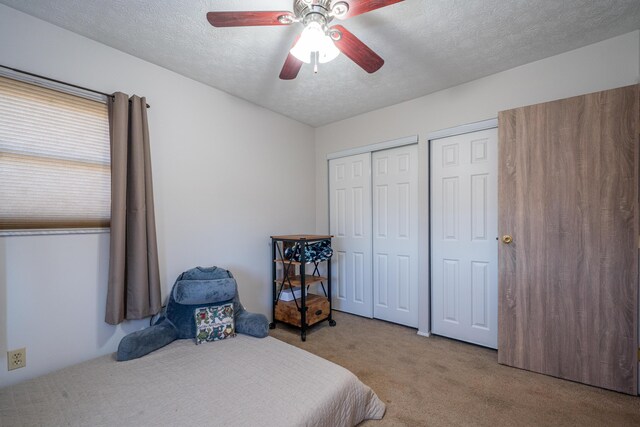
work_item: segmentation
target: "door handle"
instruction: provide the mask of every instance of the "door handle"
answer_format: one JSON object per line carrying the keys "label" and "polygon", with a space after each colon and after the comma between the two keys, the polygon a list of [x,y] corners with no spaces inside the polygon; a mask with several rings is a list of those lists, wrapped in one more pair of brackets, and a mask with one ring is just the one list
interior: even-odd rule
{"label": "door handle", "polygon": [[502,242],[506,244],[508,244],[512,243],[513,239],[511,235],[503,235],[502,238]]}

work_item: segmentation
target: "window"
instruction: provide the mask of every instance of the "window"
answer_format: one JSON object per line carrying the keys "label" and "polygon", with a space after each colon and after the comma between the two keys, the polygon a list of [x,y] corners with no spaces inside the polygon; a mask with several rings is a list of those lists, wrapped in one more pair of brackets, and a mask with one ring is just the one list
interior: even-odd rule
{"label": "window", "polygon": [[79,228],[108,227],[110,216],[110,150],[108,112],[105,103],[0,76],[0,230]]}

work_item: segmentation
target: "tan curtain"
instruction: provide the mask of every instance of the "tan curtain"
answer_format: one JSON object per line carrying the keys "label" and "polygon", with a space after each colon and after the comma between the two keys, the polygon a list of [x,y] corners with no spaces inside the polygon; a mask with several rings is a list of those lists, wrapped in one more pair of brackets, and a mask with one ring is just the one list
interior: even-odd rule
{"label": "tan curtain", "polygon": [[148,124],[145,98],[134,96],[129,99],[127,95],[117,92],[109,102],[109,115],[111,146],[111,214],[110,259],[106,315],[105,321],[110,324],[119,324],[125,319],[140,319],[157,313],[161,307],[161,299],[150,157]]}

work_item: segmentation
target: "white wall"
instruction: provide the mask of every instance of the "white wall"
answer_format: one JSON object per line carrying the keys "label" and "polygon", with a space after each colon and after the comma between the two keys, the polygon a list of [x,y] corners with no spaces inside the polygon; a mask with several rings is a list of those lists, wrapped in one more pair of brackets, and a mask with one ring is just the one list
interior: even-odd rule
{"label": "white wall", "polygon": [[[238,280],[242,301],[249,310],[270,314],[270,235],[314,231],[315,222],[313,129],[307,126],[93,41],[0,5],[0,64],[17,68],[110,93],[116,91],[146,96],[151,107],[149,117],[161,276],[165,297],[179,273],[194,266],[218,265],[230,269]],[[107,278],[109,234],[85,235],[0,237],[0,387],[98,355],[113,352],[123,334],[147,325],[148,321],[127,322],[115,328],[103,322]],[[27,347],[27,368],[7,372],[6,367],[6,350]],[[283,205],[281,197],[296,204]]]}
{"label": "white wall", "polygon": [[420,141],[420,171],[421,195],[420,206],[421,265],[420,333],[428,333],[428,251],[428,230],[427,139],[430,132],[497,117],[498,111],[637,83],[639,74],[640,31],[635,31],[621,36],[506,71],[429,95],[321,127],[316,129],[316,231],[322,233],[328,232],[328,215],[327,154],[351,148],[417,134]]}

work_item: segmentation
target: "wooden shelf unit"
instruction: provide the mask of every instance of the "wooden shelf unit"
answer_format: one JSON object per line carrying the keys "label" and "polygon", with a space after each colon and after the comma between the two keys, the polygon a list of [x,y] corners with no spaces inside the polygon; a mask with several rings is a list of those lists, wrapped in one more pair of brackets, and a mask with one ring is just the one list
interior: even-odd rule
{"label": "wooden shelf unit", "polygon": [[[272,242],[272,254],[273,304],[271,329],[275,328],[277,322],[285,323],[301,328],[301,340],[306,342],[306,332],[308,327],[323,321],[327,320],[331,326],[335,326],[336,322],[332,319],[331,288],[331,259],[318,261],[314,260],[306,260],[304,249],[307,245],[323,241],[330,241],[333,236],[325,235],[286,235],[284,236],[271,236]],[[285,248],[290,247],[298,244],[301,249],[299,261],[284,259]],[[282,290],[300,289],[300,296],[291,301],[279,300]],[[325,295],[308,294],[308,287],[319,282]],[[319,264],[326,261],[327,276],[321,276],[318,270]],[[308,265],[314,265],[314,271],[311,275],[305,271]],[[282,264],[282,277],[278,278],[277,264]]]}

